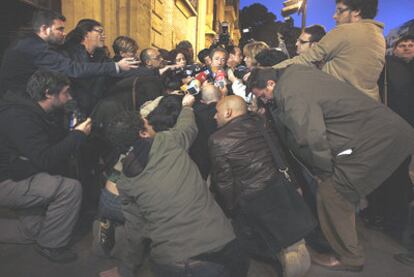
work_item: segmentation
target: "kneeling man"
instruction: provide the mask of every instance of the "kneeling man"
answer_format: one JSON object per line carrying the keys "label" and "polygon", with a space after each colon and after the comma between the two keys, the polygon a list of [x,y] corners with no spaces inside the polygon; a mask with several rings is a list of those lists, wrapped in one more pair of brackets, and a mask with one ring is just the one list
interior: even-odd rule
{"label": "kneeling man", "polygon": [[[209,139],[209,149],[212,166],[212,188],[219,203],[227,214],[233,221],[236,233],[249,253],[253,255],[273,259],[278,258],[282,265],[285,277],[303,276],[310,267],[310,258],[303,239],[315,226],[315,222],[309,210],[303,200],[297,192],[292,178],[287,179],[283,173],[287,164],[282,147],[277,139],[277,135],[266,126],[264,118],[255,113],[248,112],[246,102],[239,96],[225,96],[216,106],[217,112],[215,116],[219,128]],[[259,245],[267,245],[266,251],[260,251]]]}
{"label": "kneeling man", "polygon": [[33,74],[28,83],[27,89],[30,99],[13,96],[0,103],[0,207],[11,208],[17,212],[18,219],[0,219],[0,242],[19,243],[36,243],[35,248],[39,253],[54,262],[69,262],[76,259],[76,254],[65,248],[69,242],[72,231],[77,221],[82,196],[80,182],[62,176],[70,155],[76,153],[82,143],[90,133],[91,123],[89,119],[77,126],[65,137],[50,119],[50,113],[62,108],[65,103],[71,99],[69,91],[69,80],[64,75],[55,72],[39,70]]}
{"label": "kneeling man", "polygon": [[[135,118],[123,113],[112,122],[108,136],[114,145],[122,145],[127,135],[136,140],[123,162],[122,174],[117,184],[121,199],[126,231],[131,253],[141,250],[142,240],[146,238],[151,240],[151,253],[152,269],[156,276],[208,276],[215,277],[228,276],[241,277],[247,275],[248,263],[238,246],[231,224],[213,198],[197,167],[188,154],[188,150],[197,134],[197,129],[192,108],[194,97],[187,94],[182,101],[182,108],[175,126],[167,131],[155,132],[150,124],[137,113]],[[120,276],[134,276],[132,265],[126,259],[120,267]]]}

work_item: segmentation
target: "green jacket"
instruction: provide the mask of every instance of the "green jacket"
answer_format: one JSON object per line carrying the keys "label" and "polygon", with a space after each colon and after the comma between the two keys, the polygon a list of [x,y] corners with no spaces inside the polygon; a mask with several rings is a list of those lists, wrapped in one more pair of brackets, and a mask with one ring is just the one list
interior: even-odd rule
{"label": "green jacket", "polygon": [[187,151],[197,134],[197,129],[194,119],[194,115],[191,108],[183,108],[179,116],[175,127],[167,131],[156,133],[149,155],[149,161],[143,172],[136,177],[128,178],[122,175],[118,185],[122,199],[129,199],[123,203],[123,212],[126,219],[126,227],[129,237],[138,240],[144,237],[152,239],[151,256],[156,262],[163,264],[170,264],[182,261],[200,254],[214,251],[219,249],[235,238],[231,224],[215,201],[195,164],[188,155]]}
{"label": "green jacket", "polygon": [[298,65],[291,65],[283,73],[276,84],[274,95],[277,108],[273,111],[273,115],[278,123],[284,137],[293,151],[298,156],[309,166],[315,174],[321,176],[328,175],[332,176],[338,185],[337,189],[350,201],[355,202],[370,193],[392,174],[395,169],[410,155],[414,152],[414,129],[404,120],[388,108],[363,94],[352,86],[337,79],[313,67]]}
{"label": "green jacket", "polygon": [[341,24],[328,33],[314,46],[306,52],[291,59],[285,61],[274,66],[275,69],[281,69],[291,64],[298,64],[311,65],[317,62],[322,62],[323,65],[322,70],[340,80],[345,81],[358,89],[375,100],[379,100],[379,89],[377,83],[385,63],[385,54],[386,46],[383,34],[383,24],[373,20],[365,19],[355,23]]}

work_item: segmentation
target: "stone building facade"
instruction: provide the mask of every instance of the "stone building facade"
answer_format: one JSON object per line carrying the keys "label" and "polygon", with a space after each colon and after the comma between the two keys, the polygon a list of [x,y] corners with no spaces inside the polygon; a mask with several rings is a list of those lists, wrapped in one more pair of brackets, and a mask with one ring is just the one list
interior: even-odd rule
{"label": "stone building facade", "polygon": [[67,19],[65,31],[69,32],[81,18],[91,18],[101,22],[105,28],[106,38],[106,44],[111,49],[112,42],[118,35],[127,35],[137,40],[141,49],[148,47],[164,48],[170,51],[180,40],[188,40],[193,44],[196,52],[210,45],[219,32],[221,23],[225,21],[229,23],[229,32],[232,39],[237,44],[240,38],[238,23],[239,11],[239,0],[2,0],[0,5],[0,60],[4,51],[12,41],[16,39],[18,32],[28,33],[29,29],[31,16],[37,9],[51,9],[61,12]]}
{"label": "stone building facade", "polygon": [[164,48],[170,51],[180,40],[188,40],[194,45],[196,52],[211,44],[213,37],[220,31],[220,23],[225,21],[229,23],[231,37],[237,44],[240,37],[238,25],[239,5],[239,0],[123,0],[66,0],[61,2],[62,13],[67,17],[67,30],[72,29],[81,18],[92,18],[102,23],[105,29],[106,37],[106,43],[109,47],[113,40],[119,35],[127,35],[137,40],[141,49],[148,47]]}

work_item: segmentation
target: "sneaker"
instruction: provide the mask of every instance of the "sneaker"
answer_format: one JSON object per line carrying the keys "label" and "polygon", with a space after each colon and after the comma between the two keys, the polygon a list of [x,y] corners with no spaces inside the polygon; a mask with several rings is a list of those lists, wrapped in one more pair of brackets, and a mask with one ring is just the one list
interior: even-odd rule
{"label": "sneaker", "polygon": [[60,263],[69,263],[75,261],[78,257],[76,253],[73,252],[69,249],[64,247],[58,248],[49,248],[40,246],[36,244],[35,243],[34,247],[37,252],[42,256],[53,262]]}
{"label": "sneaker", "polygon": [[93,248],[95,253],[100,256],[104,256],[109,257],[111,256],[111,252],[115,244],[115,227],[113,223],[109,220],[105,220],[99,221],[99,220],[94,222],[93,231],[94,237],[93,244]]}
{"label": "sneaker", "polygon": [[306,247],[304,239],[303,239],[298,242],[284,249],[279,253],[278,257],[283,269],[283,277],[300,277],[304,276],[311,266],[311,262],[310,255]]}

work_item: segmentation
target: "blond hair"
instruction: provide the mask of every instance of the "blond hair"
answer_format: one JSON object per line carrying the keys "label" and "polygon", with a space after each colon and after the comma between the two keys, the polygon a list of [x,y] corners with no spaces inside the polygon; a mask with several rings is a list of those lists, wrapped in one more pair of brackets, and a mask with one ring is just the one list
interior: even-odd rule
{"label": "blond hair", "polygon": [[256,66],[257,62],[255,58],[258,53],[265,49],[269,49],[269,47],[265,42],[259,41],[255,41],[247,44],[243,47],[243,55],[252,59],[252,64]]}

